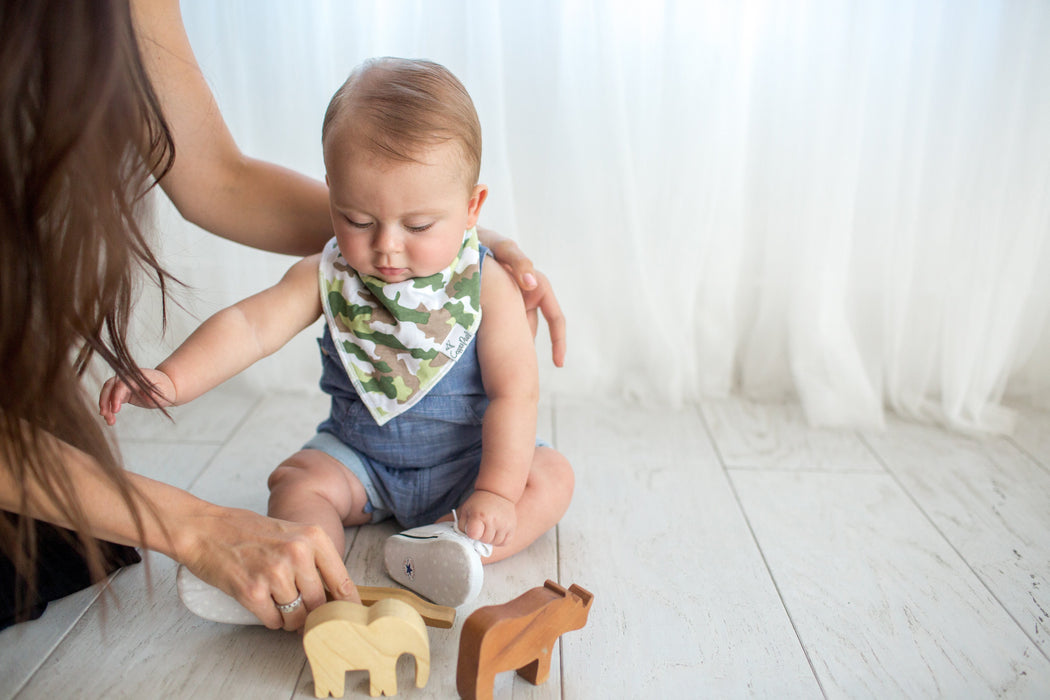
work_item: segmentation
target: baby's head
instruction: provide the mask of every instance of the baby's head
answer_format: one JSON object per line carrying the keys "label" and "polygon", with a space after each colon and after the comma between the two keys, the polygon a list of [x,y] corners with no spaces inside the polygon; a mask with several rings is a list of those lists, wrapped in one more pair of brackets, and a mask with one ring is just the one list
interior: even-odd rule
{"label": "baby's head", "polygon": [[455,146],[466,186],[471,188],[478,182],[481,159],[481,126],[473,103],[463,84],[445,67],[427,60],[388,58],[371,58],[353,70],[332,98],[325,115],[322,130],[322,141],[327,165],[331,147],[362,147],[377,157],[402,162],[418,162],[435,146],[447,143]]}
{"label": "baby's head", "polygon": [[357,271],[391,281],[431,275],[449,265],[457,253],[465,230],[474,226],[488,189],[478,183],[481,154],[481,128],[472,100],[461,83],[446,68],[428,61],[391,58],[371,59],[355,69],[333,97],[324,118],[322,141],[334,228],[343,256]]}

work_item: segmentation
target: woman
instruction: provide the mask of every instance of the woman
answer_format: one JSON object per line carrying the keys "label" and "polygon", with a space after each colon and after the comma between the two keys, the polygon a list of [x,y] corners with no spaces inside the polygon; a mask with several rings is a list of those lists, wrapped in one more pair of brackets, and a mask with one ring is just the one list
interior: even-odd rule
{"label": "woman", "polygon": [[[266,249],[304,253],[303,232],[314,231],[318,242],[330,236],[323,185],[275,166],[244,158],[236,147],[193,60],[175,1],[137,1],[133,18],[127,0],[68,3],[57,0],[7,0],[0,8],[0,218],[0,511],[0,626],[41,613],[44,605],[138,558],[131,545],[156,550],[186,565],[194,574],[231,594],[270,628],[301,629],[307,612],[332,597],[352,600],[356,595],[340,556],[323,531],[205,502],[180,489],[123,470],[78,379],[92,356],[100,357],[126,382],[149,391],[125,343],[134,270],[141,268],[163,288],[169,281],[136,223],[135,213],[156,176],[185,217],[220,235]],[[528,301],[548,316],[558,364],[564,349],[562,316],[541,275]],[[532,269],[510,242],[491,241],[521,279]]]}

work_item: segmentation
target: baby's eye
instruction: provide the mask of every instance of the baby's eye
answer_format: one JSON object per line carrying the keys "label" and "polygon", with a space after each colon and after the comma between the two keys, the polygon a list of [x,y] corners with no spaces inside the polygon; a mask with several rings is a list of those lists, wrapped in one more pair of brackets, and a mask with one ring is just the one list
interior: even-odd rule
{"label": "baby's eye", "polygon": [[348,217],[344,217],[346,220],[352,227],[360,229],[366,229],[371,226],[371,222],[360,222],[352,220]]}
{"label": "baby's eye", "polygon": [[433,226],[433,222],[425,224],[416,226],[406,225],[405,228],[409,231],[415,233],[420,233],[425,231],[429,229]]}

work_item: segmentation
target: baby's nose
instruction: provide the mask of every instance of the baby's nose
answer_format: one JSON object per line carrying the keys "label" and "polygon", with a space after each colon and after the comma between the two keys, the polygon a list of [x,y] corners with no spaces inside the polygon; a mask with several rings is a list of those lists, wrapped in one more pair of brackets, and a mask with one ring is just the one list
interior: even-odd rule
{"label": "baby's nose", "polygon": [[395,252],[401,249],[401,238],[391,227],[385,226],[378,226],[373,242],[373,245],[376,250],[382,252]]}

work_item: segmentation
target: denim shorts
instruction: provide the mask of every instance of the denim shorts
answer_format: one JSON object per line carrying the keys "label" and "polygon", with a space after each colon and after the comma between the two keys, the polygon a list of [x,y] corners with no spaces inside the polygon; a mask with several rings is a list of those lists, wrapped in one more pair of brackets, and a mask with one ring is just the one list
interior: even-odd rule
{"label": "denim shorts", "polygon": [[[302,449],[316,449],[332,457],[345,466],[362,484],[369,499],[364,511],[370,514],[373,524],[392,517],[405,529],[432,523],[461,505],[473,492],[481,461],[481,445],[466,451],[454,459],[439,465],[423,468],[396,468],[379,463],[354,449],[329,432],[320,431],[304,445]],[[547,442],[537,439],[537,446],[550,446]]]}

